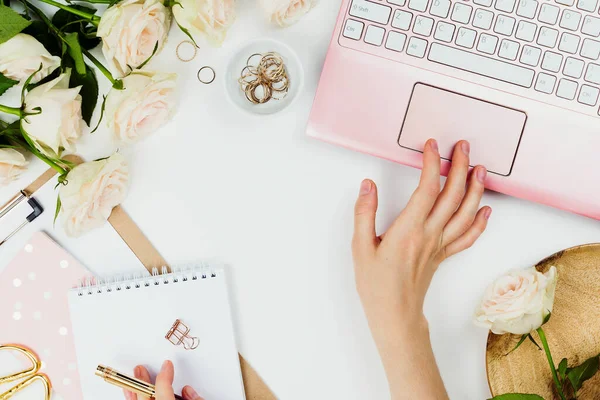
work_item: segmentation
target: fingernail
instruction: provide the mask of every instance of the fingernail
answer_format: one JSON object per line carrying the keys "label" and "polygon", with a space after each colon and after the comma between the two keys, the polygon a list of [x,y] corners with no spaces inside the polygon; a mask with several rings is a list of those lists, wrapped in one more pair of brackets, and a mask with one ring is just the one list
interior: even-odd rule
{"label": "fingernail", "polygon": [[167,369],[170,362],[171,361],[167,360],[165,361],[164,361],[162,365],[160,373],[161,372],[167,371],[165,370]]}
{"label": "fingernail", "polygon": [[484,214],[484,216],[486,220],[489,219],[492,213],[492,209],[491,208],[487,208]]}
{"label": "fingernail", "polygon": [[369,193],[371,191],[372,187],[372,183],[370,180],[366,179],[362,181],[360,189],[360,195],[365,195]]}
{"label": "fingernail", "polygon": [[469,142],[463,141],[461,144],[461,149],[465,155],[469,155],[470,151],[470,146]]}
{"label": "fingernail", "polygon": [[133,393],[127,390],[124,390],[124,393],[126,400],[132,400],[133,398]]}
{"label": "fingernail", "polygon": [[437,153],[439,152],[439,149],[437,141],[435,139],[431,139],[429,143],[430,144],[430,148]]}
{"label": "fingernail", "polygon": [[189,399],[194,400],[200,399],[200,397],[194,389],[189,386],[186,386],[183,391],[184,396]]}
{"label": "fingernail", "polygon": [[484,183],[487,175],[487,170],[483,167],[479,167],[477,170],[476,175],[477,179],[482,183]]}
{"label": "fingernail", "polygon": [[140,366],[136,366],[134,369],[134,377],[136,378],[140,378],[141,376],[141,368]]}

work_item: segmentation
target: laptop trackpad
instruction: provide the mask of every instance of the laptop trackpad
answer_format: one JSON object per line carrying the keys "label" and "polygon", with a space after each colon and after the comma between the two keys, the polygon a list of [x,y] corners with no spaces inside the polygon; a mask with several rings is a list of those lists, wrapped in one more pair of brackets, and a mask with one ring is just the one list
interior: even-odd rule
{"label": "laptop trackpad", "polygon": [[502,175],[510,174],[527,117],[524,112],[423,84],[417,83],[414,88],[399,139],[400,146],[417,151],[422,151],[426,140],[432,137],[438,141],[441,157],[450,160],[455,144],[460,140],[468,140],[471,145],[471,165],[484,165],[489,171]]}

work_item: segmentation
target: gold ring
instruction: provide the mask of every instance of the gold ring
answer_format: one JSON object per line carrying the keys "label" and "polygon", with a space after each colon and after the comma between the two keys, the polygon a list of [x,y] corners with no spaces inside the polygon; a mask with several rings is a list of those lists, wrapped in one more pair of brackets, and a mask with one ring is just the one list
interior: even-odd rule
{"label": "gold ring", "polygon": [[[206,84],[211,84],[216,78],[216,73],[214,69],[212,67],[208,66],[204,66],[198,70],[197,77],[197,78],[201,83]],[[212,79],[211,79],[207,81],[203,81],[200,75],[204,70],[210,70],[212,73]]]}
{"label": "gold ring", "polygon": [[[188,62],[192,60],[196,57],[197,53],[197,48],[195,44],[192,41],[188,40],[184,40],[177,45],[176,50],[176,55],[179,60],[183,62]],[[192,46],[193,50],[193,54],[190,59],[185,59],[181,57],[180,52],[180,47],[184,44],[189,44]]]}

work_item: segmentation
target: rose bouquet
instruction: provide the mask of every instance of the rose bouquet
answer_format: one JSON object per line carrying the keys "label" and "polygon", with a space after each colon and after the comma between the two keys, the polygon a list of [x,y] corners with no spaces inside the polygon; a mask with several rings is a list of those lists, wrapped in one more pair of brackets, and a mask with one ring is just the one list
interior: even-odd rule
{"label": "rose bouquet", "polygon": [[[521,336],[516,344],[506,356],[518,349],[525,340],[531,340],[539,349],[544,351],[549,365],[556,393],[561,400],[575,399],[584,382],[594,376],[599,368],[599,356],[592,357],[578,366],[569,367],[567,359],[563,358],[557,366],[554,362],[543,326],[550,320],[558,278],[556,267],[552,266],[546,273],[541,273],[534,267],[522,270],[513,270],[498,279],[487,288],[480,304],[475,311],[474,322],[478,325],[485,327],[495,334],[513,334]],[[496,396],[491,400],[544,400],[541,396],[534,394],[510,393]],[[537,336],[542,345],[538,345],[534,335]]]}
{"label": "rose bouquet", "polygon": [[[107,9],[99,16],[93,7],[54,0],[12,0],[0,0],[0,97],[13,86],[21,88],[20,103],[12,106],[0,104],[0,112],[12,116],[7,119],[0,114],[0,184],[14,180],[28,165],[27,154],[33,154],[59,173],[59,185],[56,215],[62,214],[62,222],[68,235],[77,236],[105,222],[113,208],[124,199],[128,178],[126,163],[119,154],[77,166],[65,160],[64,155],[77,152],[77,141],[89,129],[93,134],[103,120],[118,145],[132,144],[148,136],[165,124],[174,115],[176,74],[153,71],[146,68],[151,59],[161,52],[167,40],[172,20],[195,43],[205,42],[220,46],[236,17],[235,0],[83,0],[88,3],[107,4]],[[297,21],[316,4],[316,0],[259,0],[269,19],[282,26],[287,26]],[[100,100],[97,71],[111,82],[112,88]],[[37,7],[39,1],[54,7],[58,10],[50,17]],[[90,52],[100,45],[104,62]],[[92,125],[92,118],[98,108],[100,118]]]}

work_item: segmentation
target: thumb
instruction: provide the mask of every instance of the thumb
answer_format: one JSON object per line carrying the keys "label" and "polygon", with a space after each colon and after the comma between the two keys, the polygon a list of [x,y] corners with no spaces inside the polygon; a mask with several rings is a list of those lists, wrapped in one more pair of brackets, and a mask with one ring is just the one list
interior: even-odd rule
{"label": "thumb", "polygon": [[172,386],[174,378],[174,369],[173,365],[171,361],[168,360],[163,363],[161,370],[156,379],[156,391],[155,400],[175,400],[174,393]]}
{"label": "thumb", "polygon": [[378,205],[377,187],[373,181],[366,179],[361,182],[359,195],[355,205],[353,251],[358,252],[372,251],[375,249],[376,239],[375,218]]}

